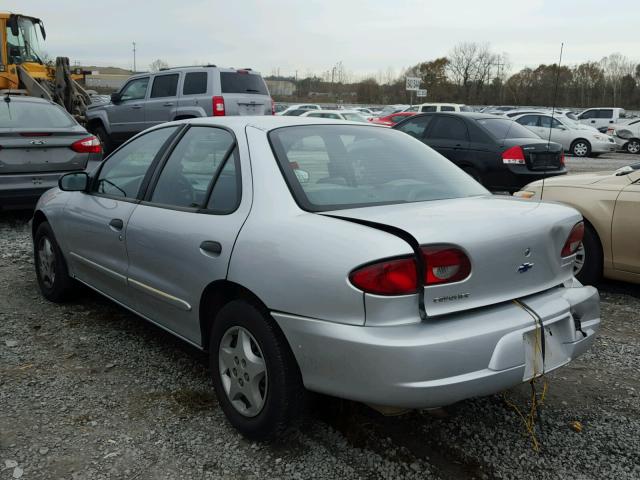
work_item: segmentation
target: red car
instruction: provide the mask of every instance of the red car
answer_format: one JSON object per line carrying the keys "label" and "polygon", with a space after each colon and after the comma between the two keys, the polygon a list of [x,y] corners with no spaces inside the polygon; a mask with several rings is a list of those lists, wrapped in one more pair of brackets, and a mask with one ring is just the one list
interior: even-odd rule
{"label": "red car", "polygon": [[375,118],[370,118],[369,121],[375,124],[390,126],[392,126],[398,123],[403,120],[407,117],[412,116],[416,114],[416,112],[398,112],[383,117]]}

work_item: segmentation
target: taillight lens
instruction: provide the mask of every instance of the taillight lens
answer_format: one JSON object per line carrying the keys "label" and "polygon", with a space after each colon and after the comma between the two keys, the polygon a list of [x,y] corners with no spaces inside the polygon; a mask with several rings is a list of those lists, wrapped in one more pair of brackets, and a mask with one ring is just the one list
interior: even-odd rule
{"label": "taillight lens", "polygon": [[212,100],[213,108],[213,116],[225,116],[225,107],[224,98],[221,96],[214,96]]}
{"label": "taillight lens", "polygon": [[470,261],[466,254],[458,248],[445,246],[429,246],[421,248],[426,268],[425,277],[425,286],[435,285],[460,281],[466,279],[471,272],[471,266]]}
{"label": "taillight lens", "polygon": [[[406,295],[416,293],[418,288],[417,275],[417,266],[413,257],[408,258],[389,259],[364,266],[353,271],[349,277],[352,284],[367,293],[382,295]],[[425,286],[437,285],[461,281],[467,278],[471,272],[470,260],[462,250],[449,246],[436,246],[421,247],[426,268],[424,282]]]}
{"label": "taillight lens", "polygon": [[80,153],[102,153],[102,147],[100,142],[98,138],[94,136],[91,136],[86,138],[79,140],[73,143],[70,147],[73,151]]}
{"label": "taillight lens", "polygon": [[404,295],[416,293],[417,289],[417,268],[414,258],[404,258],[400,259],[395,259],[385,260],[359,268],[351,273],[349,277],[352,284],[365,292],[380,295]]}
{"label": "taillight lens", "polygon": [[572,229],[563,247],[561,254],[562,257],[567,257],[576,253],[583,239],[584,235],[584,223],[579,221]]}
{"label": "taillight lens", "polygon": [[526,163],[524,153],[520,146],[515,146],[505,150],[502,154],[502,160],[503,164],[519,164],[523,165]]}
{"label": "taillight lens", "polygon": [[271,103],[271,114],[274,115],[276,114],[276,107],[275,102],[272,98]]}

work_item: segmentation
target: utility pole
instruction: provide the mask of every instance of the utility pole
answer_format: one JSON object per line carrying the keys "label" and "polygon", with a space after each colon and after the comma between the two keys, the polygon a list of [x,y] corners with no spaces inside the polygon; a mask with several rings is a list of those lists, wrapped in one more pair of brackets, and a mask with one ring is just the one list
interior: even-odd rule
{"label": "utility pole", "polygon": [[133,73],[136,73],[136,41],[132,42],[133,48]]}

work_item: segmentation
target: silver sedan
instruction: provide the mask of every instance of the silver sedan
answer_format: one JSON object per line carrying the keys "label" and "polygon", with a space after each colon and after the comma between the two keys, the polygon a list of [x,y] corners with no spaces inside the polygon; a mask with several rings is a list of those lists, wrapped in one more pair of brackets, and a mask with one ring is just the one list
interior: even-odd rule
{"label": "silver sedan", "polygon": [[584,228],[580,214],[572,208],[494,196],[438,153],[404,133],[372,125],[288,117],[234,117],[170,122],[139,134],[108,157],[92,176],[80,172],[67,175],[38,202],[33,222],[36,273],[43,296],[52,301],[63,301],[75,293],[77,280],[199,348],[209,352],[213,384],[221,406],[231,423],[249,438],[272,438],[286,431],[299,416],[308,390],[387,407],[422,408],[443,406],[472,396],[492,394],[564,365],[590,347],[600,323],[598,292],[575,281],[571,270]]}

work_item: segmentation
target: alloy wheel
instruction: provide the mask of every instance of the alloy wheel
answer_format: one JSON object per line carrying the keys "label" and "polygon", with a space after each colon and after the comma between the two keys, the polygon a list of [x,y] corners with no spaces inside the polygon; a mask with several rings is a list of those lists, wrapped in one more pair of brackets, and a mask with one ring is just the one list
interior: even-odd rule
{"label": "alloy wheel", "polygon": [[587,155],[588,151],[588,146],[583,142],[578,142],[580,143],[576,143],[573,149],[573,153],[577,156],[579,157],[583,157]]}
{"label": "alloy wheel", "polygon": [[52,288],[54,284],[56,272],[55,269],[55,253],[52,245],[49,239],[45,236],[42,236],[39,242],[38,249],[38,262],[40,278],[44,285],[48,288]]}
{"label": "alloy wheel", "polygon": [[627,145],[627,150],[629,153],[636,154],[640,152],[640,142],[633,140],[635,141],[630,141]]}
{"label": "alloy wheel", "polygon": [[247,417],[254,417],[259,414],[265,404],[268,385],[268,378],[266,366],[261,348],[253,335],[243,327],[235,326],[228,329],[222,338],[219,348],[219,372],[223,388],[230,402],[239,413]]}
{"label": "alloy wheel", "polygon": [[576,252],[576,256],[574,262],[573,271],[575,277],[580,273],[583,268],[585,264],[586,257],[586,253],[583,242],[581,242]]}

